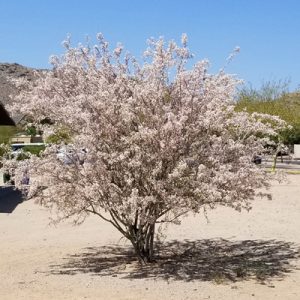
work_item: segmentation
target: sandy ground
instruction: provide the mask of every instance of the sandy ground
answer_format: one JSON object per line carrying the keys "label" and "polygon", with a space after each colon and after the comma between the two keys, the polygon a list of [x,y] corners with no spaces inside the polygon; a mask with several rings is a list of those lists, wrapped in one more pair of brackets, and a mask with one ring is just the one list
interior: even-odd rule
{"label": "sandy ground", "polygon": [[170,226],[167,231],[167,237],[159,249],[160,258],[157,263],[140,269],[130,253],[130,245],[122,239],[120,235],[107,224],[96,217],[90,217],[84,224],[75,227],[68,223],[63,223],[56,226],[49,226],[49,212],[30,201],[22,202],[10,213],[0,213],[0,299],[40,299],[195,299],[275,299],[292,300],[300,299],[300,261],[299,256],[300,234],[300,175],[289,175],[289,184],[274,184],[272,188],[273,200],[257,199],[253,204],[253,209],[249,212],[238,213],[228,208],[219,208],[208,213],[209,223],[202,214],[195,217],[191,216],[184,219],[181,226]]}

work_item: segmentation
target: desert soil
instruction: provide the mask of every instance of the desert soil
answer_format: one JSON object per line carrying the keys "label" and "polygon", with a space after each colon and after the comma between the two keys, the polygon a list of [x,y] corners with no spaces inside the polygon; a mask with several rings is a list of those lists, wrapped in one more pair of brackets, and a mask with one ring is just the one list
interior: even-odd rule
{"label": "desert soil", "polygon": [[300,299],[300,261],[299,256],[300,234],[300,175],[288,175],[289,182],[282,184],[274,183],[271,189],[273,200],[259,198],[255,200],[251,211],[241,213],[222,207],[207,213],[207,218],[202,214],[186,217],[180,226],[172,225],[166,231],[167,236],[159,246],[157,262],[149,266],[140,268],[131,253],[129,244],[108,224],[96,217],[91,216],[79,227],[66,222],[55,225],[49,225],[50,212],[36,204],[31,200],[21,203],[10,213],[0,213],[0,300],[37,299],[41,300],[54,299],[187,299],[270,299],[295,300]]}

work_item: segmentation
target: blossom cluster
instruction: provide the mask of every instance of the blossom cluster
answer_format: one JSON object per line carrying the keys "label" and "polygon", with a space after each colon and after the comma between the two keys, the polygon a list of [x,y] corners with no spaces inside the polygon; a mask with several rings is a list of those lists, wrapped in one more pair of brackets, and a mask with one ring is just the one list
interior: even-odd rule
{"label": "blossom cluster", "polygon": [[[239,80],[223,71],[216,74],[209,74],[209,63],[205,60],[197,62],[190,70],[186,65],[192,56],[187,46],[187,37],[183,36],[181,47],[172,41],[167,43],[162,39],[150,41],[142,64],[124,50],[120,44],[112,51],[102,35],[98,35],[98,44],[94,47],[83,45],[73,48],[69,41],[65,42],[66,51],[63,57],[52,57],[53,70],[38,75],[40,80],[23,87],[22,92],[15,101],[13,109],[29,117],[37,127],[42,127],[45,133],[51,134],[60,127],[67,128],[70,135],[70,144],[48,144],[40,157],[32,157],[15,168],[15,178],[20,178],[25,167],[30,176],[30,195],[43,205],[57,209],[59,219],[74,217],[76,222],[82,222],[88,214],[93,213],[110,222],[126,236],[131,227],[144,228],[145,224],[159,222],[172,222],[188,211],[198,212],[202,209],[214,208],[219,205],[228,206],[238,210],[250,208],[250,203],[259,188],[268,187],[270,176],[252,162],[253,156],[263,153],[285,123],[276,117],[234,111],[234,97]],[[61,147],[67,147],[68,163],[58,157]],[[17,187],[21,187],[21,180],[15,180]],[[52,121],[43,125],[45,119]]]}

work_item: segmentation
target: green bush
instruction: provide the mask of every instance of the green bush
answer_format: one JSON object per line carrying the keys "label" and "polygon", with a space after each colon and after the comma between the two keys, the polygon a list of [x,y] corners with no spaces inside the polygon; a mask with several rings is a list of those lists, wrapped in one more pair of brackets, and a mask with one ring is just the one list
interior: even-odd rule
{"label": "green bush", "polygon": [[251,88],[243,88],[240,93],[238,99],[236,106],[236,111],[240,111],[245,110],[250,113],[256,112],[269,114],[278,116],[292,126],[292,128],[284,130],[280,135],[283,142],[288,145],[296,144],[300,143],[300,92],[288,93],[278,84],[268,84],[267,86],[263,86],[260,90],[255,90]]}
{"label": "green bush", "polygon": [[24,152],[28,152],[35,155],[39,156],[41,152],[45,149],[45,146],[43,145],[37,145],[39,146],[35,145],[27,145],[29,146],[25,146],[22,148]]}

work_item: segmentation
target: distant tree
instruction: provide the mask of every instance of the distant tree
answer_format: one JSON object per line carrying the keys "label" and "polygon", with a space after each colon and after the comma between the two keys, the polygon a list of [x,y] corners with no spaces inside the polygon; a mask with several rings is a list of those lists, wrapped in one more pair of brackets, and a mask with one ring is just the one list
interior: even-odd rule
{"label": "distant tree", "polygon": [[291,127],[284,130],[281,134],[283,138],[283,142],[290,145],[295,144],[300,144],[300,92],[293,92],[295,93],[290,93],[283,96],[278,99],[278,106],[280,106],[280,110],[278,114],[281,118],[287,122]]}
{"label": "distant tree", "polygon": [[281,131],[279,136],[284,144],[289,145],[300,143],[300,93],[295,92],[289,94],[287,89],[288,83],[284,81],[280,81],[278,82],[268,82],[263,84],[261,88],[256,90],[250,87],[245,87],[240,90],[236,107],[236,111],[243,111],[245,110],[250,113],[256,112],[279,116],[279,117],[287,122],[291,126],[285,128]]}
{"label": "distant tree", "polygon": [[[40,157],[33,156],[28,160],[16,163],[14,177],[17,187],[21,188],[22,173],[30,174],[30,195],[34,195],[40,204],[58,211],[58,221],[72,217],[75,223],[81,223],[89,214],[93,214],[110,223],[132,243],[139,261],[144,264],[153,260],[154,242],[157,226],[169,223],[180,223],[180,217],[190,212],[198,213],[203,209],[212,209],[220,205],[231,207],[239,211],[250,208],[250,202],[256,195],[258,189],[269,185],[270,175],[252,162],[253,156],[264,151],[265,147],[285,124],[279,118],[256,113],[234,112],[234,97],[238,80],[222,71],[215,75],[208,74],[208,61],[197,62],[191,70],[186,69],[187,61],[192,58],[183,35],[181,48],[173,42],[165,43],[163,39],[150,40],[142,65],[128,54],[122,55],[122,46],[118,46],[111,53],[107,42],[98,34],[98,45],[92,48],[88,45],[72,48],[69,42],[65,42],[66,52],[62,58],[52,57],[53,71],[47,73],[20,95],[14,109],[33,118],[37,127],[41,126],[40,121],[50,117],[54,127],[60,126],[72,132],[69,144],[48,144]],[[46,135],[54,134],[48,123],[42,129]],[[68,160],[62,159],[57,154],[63,148]],[[6,161],[6,168],[16,162]]]}
{"label": "distant tree", "polygon": [[250,83],[250,85],[243,85],[239,90],[239,100],[245,101],[249,100],[251,101],[255,101],[266,102],[276,100],[284,96],[290,94],[288,93],[289,89],[289,81],[287,80],[280,80],[276,81],[274,80],[272,81],[264,81],[259,89],[257,89],[253,88]]}

